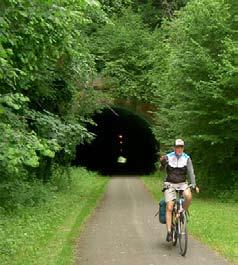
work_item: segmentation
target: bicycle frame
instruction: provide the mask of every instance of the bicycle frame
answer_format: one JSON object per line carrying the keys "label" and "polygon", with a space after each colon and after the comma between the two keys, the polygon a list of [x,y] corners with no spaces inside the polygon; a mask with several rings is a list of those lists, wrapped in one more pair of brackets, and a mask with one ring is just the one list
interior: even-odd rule
{"label": "bicycle frame", "polygon": [[[175,191],[178,195],[175,201],[172,213],[172,228],[173,240],[172,242],[174,246],[177,244],[177,239],[179,239],[180,253],[183,257],[184,256],[186,255],[188,239],[187,230],[187,214],[188,213],[183,210],[183,204],[184,200],[183,195],[183,191]],[[183,237],[184,238],[184,242],[182,242]]]}

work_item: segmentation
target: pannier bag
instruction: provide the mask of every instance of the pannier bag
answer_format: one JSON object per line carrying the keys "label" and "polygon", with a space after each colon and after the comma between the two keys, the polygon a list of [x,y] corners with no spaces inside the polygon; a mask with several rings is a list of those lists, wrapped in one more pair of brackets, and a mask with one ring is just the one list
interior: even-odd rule
{"label": "pannier bag", "polygon": [[164,199],[161,199],[159,203],[159,219],[160,223],[165,224],[166,224],[166,203]]}

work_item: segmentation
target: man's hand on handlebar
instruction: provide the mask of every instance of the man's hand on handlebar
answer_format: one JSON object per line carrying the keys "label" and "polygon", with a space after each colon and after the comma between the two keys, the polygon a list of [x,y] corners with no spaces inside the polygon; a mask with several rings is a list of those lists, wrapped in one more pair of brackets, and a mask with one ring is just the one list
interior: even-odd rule
{"label": "man's hand on handlebar", "polygon": [[189,187],[197,193],[201,192],[200,191],[199,187],[193,184],[190,184]]}

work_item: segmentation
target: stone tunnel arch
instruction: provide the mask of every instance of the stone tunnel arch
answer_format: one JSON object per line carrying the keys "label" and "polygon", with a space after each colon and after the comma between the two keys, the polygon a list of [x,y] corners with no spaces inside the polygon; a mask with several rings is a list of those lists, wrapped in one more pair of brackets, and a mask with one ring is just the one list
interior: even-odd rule
{"label": "stone tunnel arch", "polygon": [[95,138],[90,144],[78,145],[76,151],[76,157],[75,164],[89,168],[87,169],[98,171],[103,174],[147,174],[153,172],[155,169],[155,164],[158,158],[159,145],[152,132],[150,127],[150,123],[146,117],[122,106],[116,106],[103,109],[101,112],[94,115],[92,119],[96,122],[97,126],[91,125],[87,128],[97,136]]}

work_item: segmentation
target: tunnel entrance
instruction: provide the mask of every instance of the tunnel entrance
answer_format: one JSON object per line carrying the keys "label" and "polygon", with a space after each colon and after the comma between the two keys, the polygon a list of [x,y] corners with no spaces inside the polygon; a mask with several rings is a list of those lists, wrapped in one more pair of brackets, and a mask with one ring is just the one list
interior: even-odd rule
{"label": "tunnel entrance", "polygon": [[93,116],[93,120],[96,122],[97,126],[91,125],[87,128],[97,136],[90,144],[78,145],[76,151],[76,165],[83,166],[91,170],[98,171],[103,174],[149,174],[155,170],[155,163],[157,160],[157,154],[159,150],[159,146],[154,137],[151,131],[149,123],[144,119],[133,113],[125,109],[119,108],[115,108],[111,109],[105,109],[100,113],[98,113]]}

